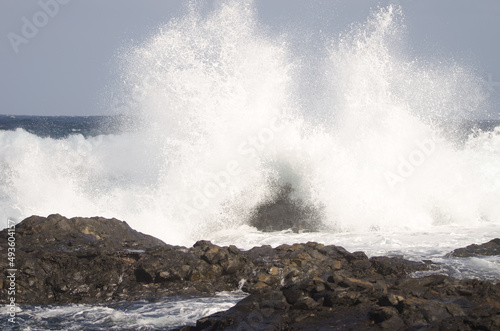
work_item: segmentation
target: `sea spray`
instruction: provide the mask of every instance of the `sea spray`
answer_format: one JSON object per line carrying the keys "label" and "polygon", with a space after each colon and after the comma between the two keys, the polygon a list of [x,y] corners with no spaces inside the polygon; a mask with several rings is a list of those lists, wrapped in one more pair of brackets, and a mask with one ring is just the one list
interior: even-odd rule
{"label": "sea spray", "polygon": [[[487,192],[482,190],[484,176],[469,166],[463,158],[463,151],[456,150],[443,137],[437,123],[443,120],[482,111],[486,91],[469,69],[459,67],[453,62],[449,65],[429,65],[404,53],[402,13],[400,9],[390,6],[373,12],[365,24],[356,26],[333,42],[330,48],[330,57],[326,63],[327,73],[331,78],[332,104],[332,120],[329,124],[330,153],[323,152],[321,168],[313,166],[311,170],[315,175],[315,186],[321,191],[319,200],[325,202],[326,224],[332,224],[336,229],[361,231],[369,229],[386,230],[397,228],[419,229],[428,228],[438,224],[458,222],[465,225],[483,219],[498,220],[498,213],[484,215],[471,200],[489,200]],[[469,102],[470,96],[463,94],[462,86],[468,86],[475,99]],[[496,184],[496,197],[500,193]],[[448,197],[443,201],[444,193]],[[464,188],[463,181],[468,181]]]}
{"label": "sea spray", "polygon": [[[204,17],[192,8],[185,17],[169,22],[158,35],[125,57],[125,77],[131,91],[142,96],[136,122],[144,123],[143,133],[151,143],[148,147],[157,150],[162,167],[156,193],[161,197],[159,209],[171,228],[179,224],[178,234],[188,228],[190,232],[204,231],[210,227],[244,223],[255,204],[263,199],[268,180],[267,170],[262,165],[262,153],[276,144],[290,119],[293,100],[287,85],[294,64],[287,59],[286,47],[259,33],[253,8],[246,2],[221,3],[221,7]],[[146,89],[138,93],[133,91],[138,87]]]}
{"label": "sea spray", "polygon": [[[399,7],[375,9],[365,23],[357,25],[325,45],[327,56],[317,64],[325,76],[317,77],[305,74],[301,68],[302,54],[296,54],[289,48],[285,36],[273,35],[259,24],[252,1],[224,1],[207,14],[192,5],[183,16],[172,20],[158,29],[158,33],[142,44],[122,53],[119,91],[125,91],[122,100],[130,100],[122,133],[87,138],[77,135],[62,139],[39,138],[22,130],[0,132],[2,173],[0,191],[3,218],[21,219],[32,214],[46,215],[57,212],[69,216],[102,216],[123,219],[134,228],[174,244],[191,245],[195,240],[206,239],[246,246],[246,237],[258,236],[261,243],[277,244],[281,242],[320,238],[342,231],[388,233],[394,231],[442,231],[442,226],[478,227],[500,223],[499,132],[479,132],[458,148],[439,129],[447,120],[481,112],[484,99],[483,84],[473,71],[453,60],[438,62],[413,58],[405,43],[404,18]],[[261,236],[250,226],[258,213],[280,199],[288,202],[289,210],[301,210],[298,232],[308,228],[321,231],[314,236],[281,232],[275,238],[270,235]],[[308,86],[324,89],[319,91],[294,90]],[[311,109],[303,104],[322,105],[321,109]],[[325,100],[312,100],[323,95]],[[317,79],[320,83],[303,81]]]}

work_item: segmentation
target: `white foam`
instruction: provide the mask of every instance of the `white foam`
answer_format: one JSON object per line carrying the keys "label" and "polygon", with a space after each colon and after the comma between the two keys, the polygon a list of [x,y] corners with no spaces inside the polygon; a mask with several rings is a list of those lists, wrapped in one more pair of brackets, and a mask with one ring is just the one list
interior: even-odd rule
{"label": "white foam", "polygon": [[111,304],[107,306],[99,305],[59,305],[33,306],[25,305],[18,307],[16,314],[16,320],[25,329],[32,327],[37,329],[42,328],[73,330],[99,330],[112,329],[121,330],[125,329],[130,330],[134,329],[145,330],[160,328],[170,328],[194,324],[196,320],[220,311],[228,310],[247,295],[239,290],[234,292],[222,292],[210,297],[197,297],[193,298],[179,297],[169,298],[156,302],[125,302]]}
{"label": "white foam", "polygon": [[[225,1],[205,16],[195,9],[163,26],[156,35],[142,45],[123,53],[121,82],[134,112],[127,114],[131,120],[124,133],[84,139],[80,134],[59,140],[37,137],[22,130],[0,133],[0,207],[3,219],[60,213],[66,216],[100,216],[121,218],[138,230],[158,237],[171,244],[191,245],[201,239],[229,242],[246,247],[253,242],[275,242],[275,234],[258,233],[259,240],[252,240],[255,231],[248,227],[248,220],[257,205],[273,196],[275,184],[292,184],[295,197],[323,212],[324,232],[299,236],[282,232],[283,241],[330,238],[329,242],[358,234],[382,252],[390,245],[399,245],[402,252],[412,246],[391,233],[441,233],[450,229],[498,228],[500,221],[500,133],[479,133],[460,148],[444,138],[433,121],[480,112],[484,97],[481,83],[471,70],[453,61],[432,62],[413,58],[405,48],[403,16],[399,9],[390,7],[374,11],[366,23],[357,25],[338,38],[331,38],[326,48],[329,55],[316,65],[324,67],[324,87],[322,94],[293,89],[309,85],[296,83],[311,78],[300,70],[301,56],[290,51],[284,37],[271,35],[260,27],[251,2]],[[308,103],[307,96],[326,95],[324,102],[310,99],[310,104],[323,104],[326,109],[304,110],[299,105]],[[496,230],[488,232],[491,238],[500,234]],[[370,249],[359,242],[359,249]],[[370,234],[379,241],[367,240]],[[471,243],[480,237],[470,237]]]}

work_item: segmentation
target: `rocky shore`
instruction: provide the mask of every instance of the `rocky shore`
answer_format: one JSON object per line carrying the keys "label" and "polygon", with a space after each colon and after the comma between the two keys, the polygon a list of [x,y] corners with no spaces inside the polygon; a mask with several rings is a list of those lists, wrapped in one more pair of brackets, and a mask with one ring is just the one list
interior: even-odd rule
{"label": "rocky shore", "polygon": [[[318,244],[313,242],[275,247],[263,246],[243,251],[234,246],[220,247],[207,241],[199,241],[191,248],[168,245],[153,237],[135,231],[124,222],[115,219],[93,218],[68,218],[58,215],[51,215],[46,218],[32,215],[15,227],[16,249],[16,303],[21,304],[98,303],[128,300],[159,300],[163,297],[183,294],[208,295],[216,292],[240,289],[250,294],[231,309],[197,320],[195,326],[185,326],[181,330],[348,330],[379,329],[491,330],[500,329],[500,285],[480,280],[459,280],[431,272],[437,268],[431,261],[414,262],[399,258],[379,257],[368,258],[363,252],[349,252],[339,246]],[[483,245],[474,245],[449,253],[453,257],[468,256],[463,254],[498,255],[499,238]],[[5,305],[8,301],[7,259],[0,259],[0,267],[4,272],[3,281],[0,285],[0,302]],[[0,232],[0,249],[7,252],[9,234],[6,229]]]}

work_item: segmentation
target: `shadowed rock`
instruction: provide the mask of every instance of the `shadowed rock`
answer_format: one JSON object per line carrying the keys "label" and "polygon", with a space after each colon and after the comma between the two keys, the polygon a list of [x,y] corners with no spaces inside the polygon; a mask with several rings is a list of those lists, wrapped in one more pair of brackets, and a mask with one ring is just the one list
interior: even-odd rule
{"label": "shadowed rock", "polygon": [[321,211],[315,206],[307,204],[302,200],[292,197],[293,188],[290,184],[286,184],[277,188],[277,192],[271,200],[264,203],[256,208],[250,220],[250,224],[260,230],[265,232],[278,231],[290,229],[295,232],[304,231],[318,231],[321,225]]}

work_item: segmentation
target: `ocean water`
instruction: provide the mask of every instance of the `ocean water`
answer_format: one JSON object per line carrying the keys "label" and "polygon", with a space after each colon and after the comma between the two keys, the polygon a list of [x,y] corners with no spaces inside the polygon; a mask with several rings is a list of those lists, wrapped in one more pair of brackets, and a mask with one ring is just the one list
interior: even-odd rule
{"label": "ocean water", "polygon": [[[85,305],[81,304],[67,305],[49,305],[43,306],[29,305],[21,306],[16,313],[17,323],[13,330],[139,330],[143,331],[173,328],[195,323],[197,319],[213,314],[219,311],[229,309],[247,295],[239,290],[232,292],[222,292],[210,297],[173,297],[154,302],[141,301],[137,302],[121,302],[102,305]],[[3,327],[13,327],[4,319],[0,324]]]}
{"label": "ocean water", "polygon": [[[31,215],[99,216],[120,218],[142,233],[152,234],[170,244],[189,246],[201,238],[222,245],[234,244],[245,250],[257,245],[314,241],[342,246],[351,251],[363,250],[369,255],[393,255],[415,260],[431,259],[441,265],[440,272],[461,278],[472,277],[500,280],[500,258],[446,259],[445,254],[458,247],[485,242],[500,236],[500,122],[486,118],[489,89],[476,69],[454,59],[416,58],[408,46],[402,8],[390,6],[373,10],[365,22],[354,24],[339,36],[325,36],[321,51],[309,58],[289,40],[285,31],[278,34],[261,25],[251,1],[225,1],[209,12],[201,11],[193,4],[183,15],[158,28],[158,33],[138,46],[123,50],[117,60],[121,67],[109,104],[115,115],[98,118],[0,116],[0,220],[21,220]],[[113,316],[135,319],[136,314],[156,309],[156,304],[137,303],[128,310],[119,305],[87,307],[74,306],[20,307],[28,329],[47,322],[48,315],[76,320],[87,313],[97,329],[120,323]],[[309,210],[316,230],[262,232],[250,225],[258,206],[274,201],[283,187],[292,187],[290,198]],[[169,314],[181,319],[204,315],[206,306],[200,305],[201,313],[165,309],[162,317],[153,317],[144,324],[166,327]],[[214,298],[200,301],[223,310],[227,303]],[[228,302],[242,298],[238,292]]]}

